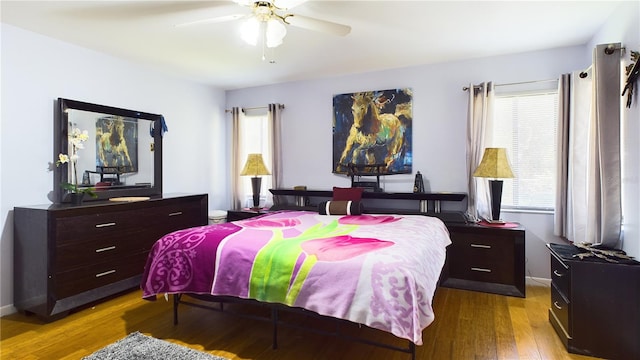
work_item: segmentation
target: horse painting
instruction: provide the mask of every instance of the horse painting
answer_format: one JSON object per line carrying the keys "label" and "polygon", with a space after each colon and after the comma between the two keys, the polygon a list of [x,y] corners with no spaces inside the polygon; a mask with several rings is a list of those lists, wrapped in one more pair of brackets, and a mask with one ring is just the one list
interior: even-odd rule
{"label": "horse painting", "polygon": [[[389,174],[396,173],[411,173],[411,160],[410,127],[412,118],[411,111],[411,95],[409,89],[394,90],[361,92],[343,95],[338,100],[334,97],[335,116],[334,121],[334,172],[342,173],[347,172],[350,165],[382,165],[383,173]],[[351,123],[347,132],[347,120]],[[347,111],[347,100],[351,105]]]}
{"label": "horse painting", "polygon": [[124,118],[119,116],[113,117],[110,116],[101,118],[96,121],[96,165],[100,167],[117,167],[122,169],[122,172],[137,172],[138,168],[137,161],[137,123],[136,119]]}

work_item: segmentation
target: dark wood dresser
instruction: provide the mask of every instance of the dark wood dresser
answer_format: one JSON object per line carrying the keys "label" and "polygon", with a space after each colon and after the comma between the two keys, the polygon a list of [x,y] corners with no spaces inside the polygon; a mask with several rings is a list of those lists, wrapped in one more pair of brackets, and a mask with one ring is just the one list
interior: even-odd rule
{"label": "dark wood dresser", "polygon": [[230,222],[235,221],[243,220],[255,217],[260,215],[267,214],[269,211],[265,209],[258,209],[254,210],[250,209],[241,209],[239,210],[228,210],[227,213],[226,221]]}
{"label": "dark wood dresser", "polygon": [[123,291],[139,286],[148,253],[154,242],[164,235],[175,230],[208,224],[208,194],[191,195],[177,194],[159,197],[144,201],[126,202],[97,201],[78,206],[65,204],[19,207],[14,208],[14,305],[18,310],[36,314],[47,322],[65,316],[72,309]]}
{"label": "dark wood dresser", "polygon": [[521,225],[514,228],[504,228],[490,227],[473,224],[446,224],[449,230],[452,243],[447,249],[447,258],[441,277],[441,286],[500,294],[521,297],[525,297],[526,288],[525,283],[525,230]]}
{"label": "dark wood dresser", "polygon": [[601,259],[587,258],[582,260],[572,256],[582,251],[573,245],[565,244],[548,244],[551,255],[551,305],[549,311],[549,320],[560,338],[569,352],[579,354],[610,359],[640,359],[640,266],[639,262],[619,263],[611,263]]}

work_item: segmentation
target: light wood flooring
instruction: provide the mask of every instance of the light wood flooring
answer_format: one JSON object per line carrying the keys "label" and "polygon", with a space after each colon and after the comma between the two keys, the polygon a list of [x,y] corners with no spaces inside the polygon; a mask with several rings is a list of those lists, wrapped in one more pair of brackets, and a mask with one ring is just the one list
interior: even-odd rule
{"label": "light wood flooring", "polygon": [[[180,324],[173,326],[171,302],[160,298],[154,302],[142,300],[140,291],[133,291],[75,312],[60,320],[45,325],[36,317],[18,313],[0,318],[0,359],[79,359],[135,331],[230,359],[277,359],[281,360],[318,359],[380,360],[385,359],[410,360],[408,354],[287,327],[279,327],[279,349],[271,349],[271,328],[268,322],[257,321],[192,307],[180,307]],[[550,301],[549,287],[528,285],[526,299],[444,288],[438,288],[434,299],[435,321],[423,331],[424,344],[417,347],[417,360],[439,359],[595,359],[590,357],[568,354],[549,323],[547,313]],[[399,346],[406,346],[406,342],[378,331],[354,327],[345,329],[349,333],[358,334],[380,341],[386,341]],[[283,315],[306,326],[327,327],[320,320],[294,315]],[[263,309],[241,305],[229,305],[231,309],[260,313]]]}

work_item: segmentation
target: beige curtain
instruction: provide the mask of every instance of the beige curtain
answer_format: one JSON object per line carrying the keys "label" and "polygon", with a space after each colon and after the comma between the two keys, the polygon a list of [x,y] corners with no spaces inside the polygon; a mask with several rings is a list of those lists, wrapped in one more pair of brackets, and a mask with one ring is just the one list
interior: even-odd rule
{"label": "beige curtain", "polygon": [[242,204],[241,183],[241,179],[239,175],[242,168],[244,159],[241,158],[240,153],[241,146],[240,129],[240,121],[241,109],[238,107],[233,107],[231,112],[232,114],[232,148],[231,171],[231,180],[232,202],[232,209],[238,209],[242,208]]}
{"label": "beige curtain", "polygon": [[492,82],[485,82],[475,86],[470,83],[469,88],[468,115],[467,134],[467,153],[468,203],[467,216],[472,221],[477,221],[481,218],[491,219],[490,193],[488,183],[485,178],[477,178],[473,177],[473,173],[481,161],[486,144],[491,144],[490,136],[494,113],[494,86]]}
{"label": "beige curtain", "polygon": [[620,43],[611,45],[598,45],[594,50],[593,66],[586,71],[563,75],[560,82],[559,94],[560,98],[558,178],[554,233],[571,241],[597,244],[611,248],[618,247],[621,234],[622,217],[621,194],[620,135]]}
{"label": "beige curtain", "polygon": [[572,103],[570,100],[575,87],[571,85],[574,78],[574,74],[562,74],[559,79],[558,84],[558,117],[557,140],[556,192],[554,219],[554,234],[563,237],[568,238],[568,233],[570,230],[569,210],[568,205],[570,203],[568,189],[568,180],[569,132],[570,117],[573,113],[570,108]]}
{"label": "beige curtain", "polygon": [[554,228],[555,234],[566,238],[572,241],[584,242],[588,237],[588,217],[594,202],[589,200],[589,181],[593,167],[589,165],[593,153],[594,141],[594,130],[592,114],[592,99],[593,75],[591,68],[585,71],[561,75],[559,83],[559,109],[558,156],[555,217]]}
{"label": "beige curtain", "polygon": [[269,104],[268,119],[269,117],[269,137],[272,159],[271,169],[272,175],[272,188],[281,188],[282,174],[283,173],[282,166],[282,110],[284,109],[284,105],[280,104]]}
{"label": "beige curtain", "polygon": [[[595,48],[594,60],[595,75],[594,98],[596,122],[595,161],[594,201],[597,205],[594,209],[595,226],[594,231],[596,236],[593,242],[608,247],[617,247],[620,240],[622,223],[621,188],[621,136],[620,132],[621,122],[621,87],[620,83],[621,43],[598,46]],[[611,53],[610,49],[614,49]]]}

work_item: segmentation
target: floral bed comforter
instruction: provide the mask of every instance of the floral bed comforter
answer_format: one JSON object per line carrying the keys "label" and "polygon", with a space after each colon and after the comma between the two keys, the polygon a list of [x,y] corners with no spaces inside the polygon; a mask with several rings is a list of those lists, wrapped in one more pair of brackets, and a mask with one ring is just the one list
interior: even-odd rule
{"label": "floral bed comforter", "polygon": [[432,300],[445,258],[445,249],[450,243],[449,234],[444,224],[438,218],[416,215],[384,215],[328,216],[306,211],[283,211],[241,221],[191,228],[170,233],[158,240],[150,252],[141,284],[144,299],[154,299],[160,293],[192,293],[231,296],[284,304],[380,329],[411,341],[418,345],[422,345],[422,330],[434,320]]}

